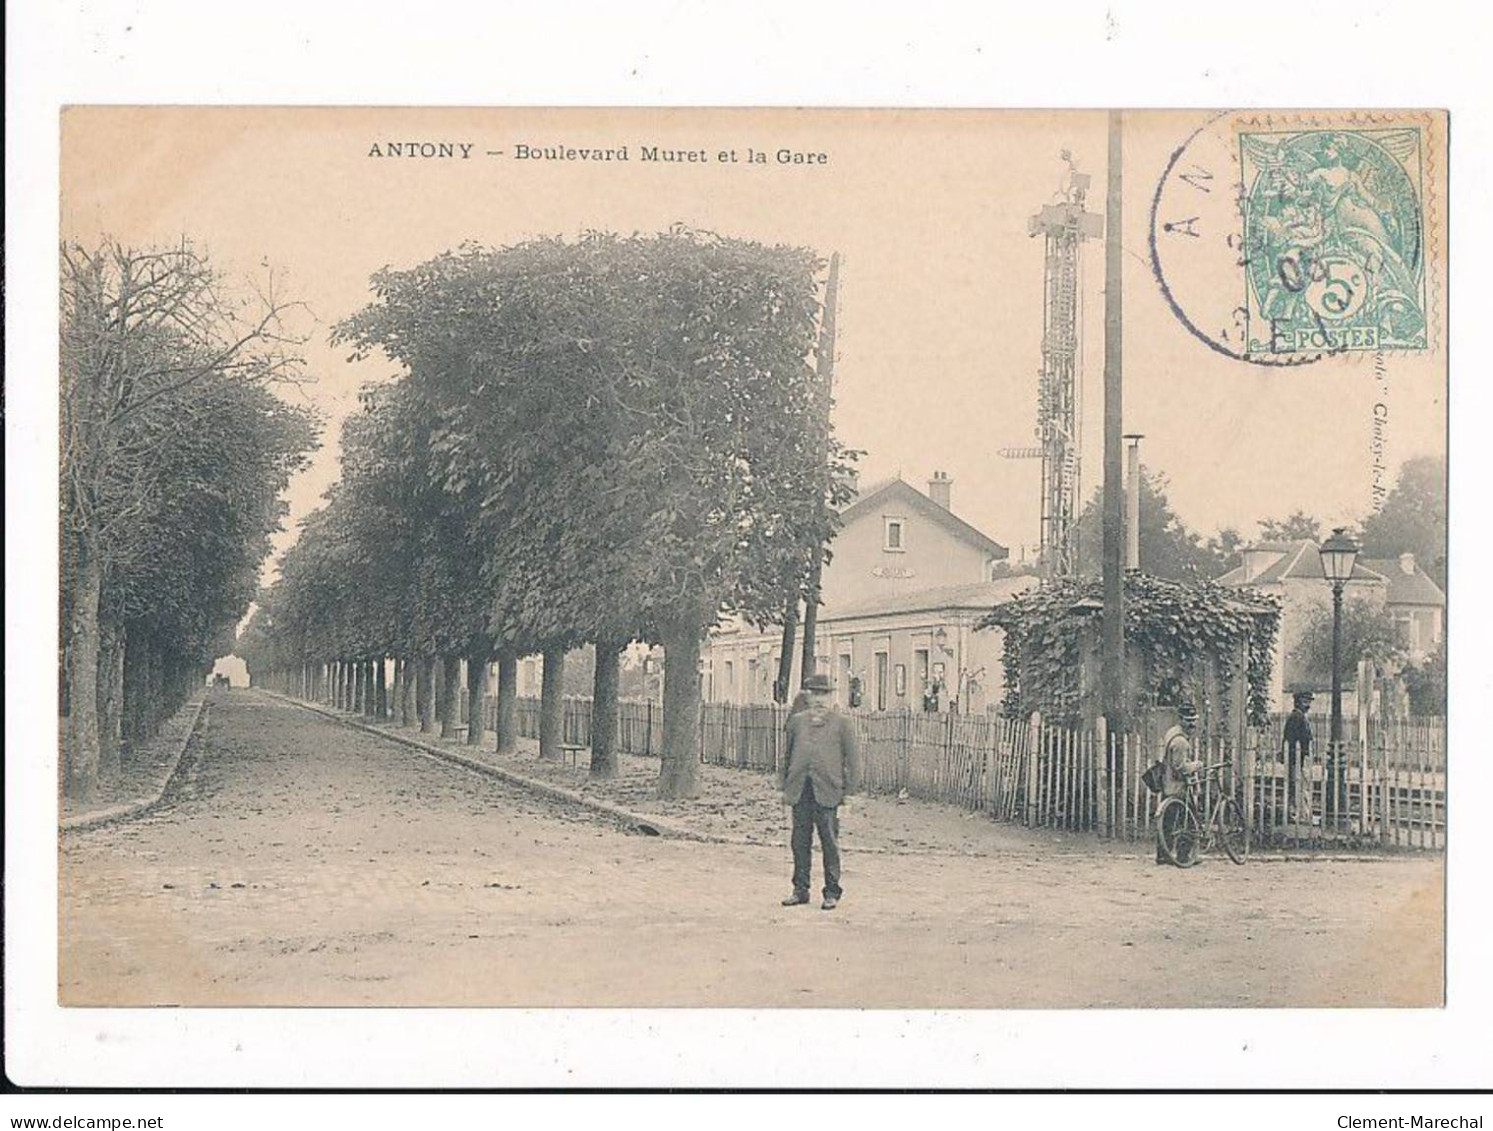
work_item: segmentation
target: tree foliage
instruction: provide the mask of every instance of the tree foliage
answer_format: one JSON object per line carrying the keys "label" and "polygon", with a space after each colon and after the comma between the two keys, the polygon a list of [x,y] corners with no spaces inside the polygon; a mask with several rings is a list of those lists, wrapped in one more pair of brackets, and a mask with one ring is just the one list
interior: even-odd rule
{"label": "tree foliage", "polygon": [[1407,688],[1412,713],[1418,715],[1445,716],[1447,707],[1447,655],[1446,644],[1444,639],[1432,654],[1417,664],[1410,665],[1401,673]]}
{"label": "tree foliage", "polygon": [[1283,519],[1262,519],[1259,524],[1259,536],[1261,541],[1285,542],[1289,541],[1308,540],[1314,543],[1321,543],[1323,536],[1321,520],[1308,514],[1302,509],[1299,508]]}
{"label": "tree foliage", "polygon": [[1426,456],[1409,459],[1402,465],[1395,485],[1378,511],[1365,519],[1362,525],[1362,553],[1369,558],[1391,558],[1410,551],[1432,580],[1444,589],[1447,581],[1447,500],[1445,459]]}
{"label": "tree foliage", "polygon": [[[1358,661],[1367,659],[1382,665],[1393,664],[1403,656],[1393,616],[1382,606],[1360,597],[1349,597],[1343,601],[1341,649],[1344,677],[1351,684]],[[1311,607],[1295,645],[1286,658],[1286,678],[1289,683],[1319,689],[1330,685],[1332,672],[1334,613],[1329,601]]]}
{"label": "tree foliage", "polygon": [[[1168,477],[1142,465],[1139,506],[1139,552],[1141,569],[1150,576],[1179,581],[1202,581],[1216,578],[1237,563],[1241,540],[1237,531],[1228,528],[1206,541],[1197,533],[1188,528],[1172,508],[1167,497]],[[1101,573],[1102,541],[1102,489],[1097,489],[1081,512],[1077,525],[1079,575],[1096,578]]]}
{"label": "tree foliage", "polygon": [[[328,624],[311,651],[339,648],[464,650],[480,638],[515,653],[597,642],[612,651],[634,638],[666,645],[674,687],[698,696],[696,668],[701,636],[726,611],[766,624],[782,615],[784,588],[801,582],[829,538],[848,478],[847,458],[829,430],[829,398],[810,363],[819,312],[817,256],[802,248],[774,247],[677,228],[653,237],[589,233],[578,240],[540,239],[497,250],[468,245],[406,270],[382,270],[373,279],[374,301],[334,331],[359,359],[379,352],[401,367],[397,381],[366,395],[363,414],[348,424],[344,478],[305,537],[328,543],[288,555],[279,593],[268,596],[281,642],[318,618]],[[664,792],[692,793],[694,753],[665,758]],[[394,546],[398,564],[361,566],[360,545]],[[313,609],[312,592],[355,607],[344,613]],[[666,720],[693,714],[686,699],[666,696]],[[321,576],[340,569],[354,579],[348,589]]]}
{"label": "tree foliage", "polygon": [[313,417],[273,395],[271,384],[303,380],[298,337],[285,328],[292,307],[268,292],[248,301],[232,296],[207,260],[187,242],[173,248],[136,250],[116,244],[61,246],[61,513],[63,637],[59,654],[67,719],[66,770],[69,793],[86,799],[98,786],[100,769],[117,761],[125,717],[135,735],[147,730],[180,700],[193,673],[212,661],[212,651],[251,603],[259,567],[285,512],[279,494],[316,444]]}

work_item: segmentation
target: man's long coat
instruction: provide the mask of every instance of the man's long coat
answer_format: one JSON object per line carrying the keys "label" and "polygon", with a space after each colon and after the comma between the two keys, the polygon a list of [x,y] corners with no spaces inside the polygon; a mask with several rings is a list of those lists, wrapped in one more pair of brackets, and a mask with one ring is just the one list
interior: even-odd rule
{"label": "man's long coat", "polygon": [[852,719],[828,707],[810,707],[791,716],[787,722],[786,745],[780,777],[786,803],[794,805],[801,797],[805,780],[812,781],[815,804],[833,807],[841,804],[845,795],[859,791],[861,787],[861,768],[860,755]]}

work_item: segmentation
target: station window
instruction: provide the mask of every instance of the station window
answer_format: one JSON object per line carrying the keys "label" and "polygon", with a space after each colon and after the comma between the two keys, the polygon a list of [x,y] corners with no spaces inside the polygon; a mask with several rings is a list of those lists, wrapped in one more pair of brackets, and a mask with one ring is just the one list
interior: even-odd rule
{"label": "station window", "polygon": [[888,551],[905,551],[905,522],[901,517],[885,517],[885,537],[884,548]]}

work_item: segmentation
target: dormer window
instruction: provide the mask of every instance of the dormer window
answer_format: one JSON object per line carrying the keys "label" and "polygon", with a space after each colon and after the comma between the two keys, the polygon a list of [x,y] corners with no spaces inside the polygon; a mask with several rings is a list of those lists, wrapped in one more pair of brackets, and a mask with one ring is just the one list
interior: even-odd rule
{"label": "dormer window", "polygon": [[884,550],[891,552],[905,552],[905,520],[900,517],[885,516],[884,521]]}

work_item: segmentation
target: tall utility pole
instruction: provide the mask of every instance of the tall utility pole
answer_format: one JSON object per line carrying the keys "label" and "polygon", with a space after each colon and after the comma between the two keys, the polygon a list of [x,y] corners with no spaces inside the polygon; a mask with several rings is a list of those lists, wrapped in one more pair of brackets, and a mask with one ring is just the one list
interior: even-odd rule
{"label": "tall utility pole", "polygon": [[1080,244],[1103,233],[1103,218],[1085,209],[1090,177],[1077,171],[1067,150],[1061,152],[1070,169],[1060,202],[1047,205],[1028,220],[1029,236],[1044,236],[1044,317],[1039,388],[1037,436],[1041,443],[1030,447],[999,449],[1004,458],[1040,458],[1042,470],[1040,534],[1040,561],[1046,581],[1077,573],[1076,514],[1080,496],[1081,417],[1079,399],[1081,387],[1078,313]]}
{"label": "tall utility pole", "polygon": [[[829,458],[830,416],[834,379],[836,319],[838,280],[840,258],[837,252],[831,254],[824,306],[816,352],[815,367],[823,409],[821,422],[823,444],[822,457],[827,465]],[[815,659],[817,618],[822,576],[823,545],[816,545],[805,597],[802,656],[800,682],[816,672]]]}
{"label": "tall utility pole", "polygon": [[1103,706],[1110,734],[1124,733],[1124,687],[1123,583],[1122,368],[1122,121],[1120,111],[1110,110],[1108,124],[1108,180],[1106,202],[1104,317],[1104,466],[1102,532],[1103,605],[1102,610],[1102,678]]}

